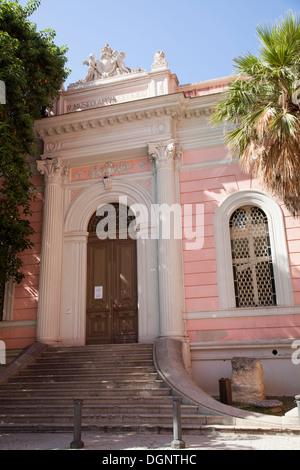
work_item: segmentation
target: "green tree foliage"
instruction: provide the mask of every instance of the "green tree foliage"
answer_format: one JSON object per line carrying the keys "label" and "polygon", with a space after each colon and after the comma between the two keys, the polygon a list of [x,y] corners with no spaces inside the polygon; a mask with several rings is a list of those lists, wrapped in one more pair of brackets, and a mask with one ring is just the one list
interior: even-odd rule
{"label": "green tree foliage", "polygon": [[239,158],[242,166],[247,171],[252,171],[253,175],[259,179],[264,188],[271,192],[274,196],[282,200],[293,215],[300,215],[300,100],[298,96],[300,89],[300,18],[289,12],[284,19],[274,24],[257,27],[257,35],[260,42],[260,50],[257,57],[249,53],[234,60],[237,72],[223,99],[218,103],[212,122],[215,126],[223,122],[227,123],[231,129],[225,136],[226,142],[231,151]]}
{"label": "green tree foliage", "polygon": [[33,232],[29,220],[31,203],[34,197],[34,188],[31,181],[31,171],[27,156],[35,156],[37,151],[34,133],[34,120],[41,119],[43,110],[47,107],[51,107],[51,102],[56,99],[62,84],[68,76],[68,71],[65,66],[67,60],[65,56],[67,49],[63,47],[59,48],[54,43],[55,33],[51,30],[37,32],[36,25],[27,19],[40,5],[40,0],[32,0],[24,7],[20,6],[17,0],[0,0],[0,80],[4,81],[6,86],[6,104],[0,104],[0,282],[4,282],[11,278],[18,282],[22,281],[23,275],[21,270],[22,264],[19,254],[32,246],[30,237]]}

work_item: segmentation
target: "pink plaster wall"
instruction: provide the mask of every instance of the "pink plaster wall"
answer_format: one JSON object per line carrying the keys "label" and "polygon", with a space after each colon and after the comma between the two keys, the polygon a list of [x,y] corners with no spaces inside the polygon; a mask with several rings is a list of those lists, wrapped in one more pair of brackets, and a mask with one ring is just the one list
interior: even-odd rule
{"label": "pink plaster wall", "polygon": [[[43,209],[43,194],[39,191],[36,195],[36,199],[31,205],[33,213],[30,218],[31,224],[35,231],[31,238],[34,245],[32,249],[24,251],[20,256],[23,262],[22,272],[26,275],[21,284],[14,286],[14,293],[12,321],[29,320],[36,320],[37,316],[38,297],[39,289],[39,277],[42,231]],[[16,349],[23,348],[33,343],[36,339],[36,328],[30,327],[28,328],[22,328],[0,329],[0,340],[4,341],[7,349]],[[38,187],[42,184],[40,177],[36,176],[33,180]]]}
{"label": "pink plaster wall", "polygon": [[[219,309],[214,232],[214,215],[216,209],[226,196],[238,190],[255,188],[260,189],[256,181],[250,175],[244,174],[238,164],[224,164],[228,153],[223,146],[184,152],[184,165],[194,165],[198,163],[209,163],[209,167],[199,167],[180,171],[180,192],[182,205],[193,203],[195,208],[198,203],[198,212],[204,211],[203,216],[199,218],[199,227],[203,236],[203,244],[199,250],[187,250],[187,240],[183,238],[184,283],[185,293],[185,307],[187,312],[197,312],[215,310]],[[300,325],[299,316],[295,315],[274,316],[265,317],[239,317],[231,319],[187,320],[187,328],[191,341],[197,341],[197,332],[226,330],[227,334],[225,340],[250,340],[266,338],[300,337]],[[43,193],[37,193],[37,198],[33,205],[32,225],[36,231],[32,238],[34,245],[33,249],[25,251],[22,255],[25,278],[21,284],[15,286],[13,312],[13,320],[35,320],[37,315],[40,258],[41,248],[43,206]],[[285,221],[287,242],[289,254],[292,285],[295,305],[300,305],[300,220],[292,217],[283,205],[281,205]],[[8,349],[15,349],[22,348],[35,341],[36,333],[36,328],[0,329],[0,339],[4,340]],[[214,162],[222,159],[222,164],[214,166]],[[146,166],[140,166],[137,171],[145,171]],[[39,177],[35,177],[37,186],[41,184]],[[194,221],[189,221],[190,225],[194,225]],[[137,170],[131,167],[130,171]]]}
{"label": "pink plaster wall", "polygon": [[23,349],[32,344],[36,341],[36,330],[35,326],[30,328],[15,328],[0,330],[0,340],[5,342],[6,350],[10,350]]}
{"label": "pink plaster wall", "polygon": [[[256,180],[243,172],[238,164],[224,164],[227,154],[224,146],[190,151],[184,153],[184,165],[193,165],[197,163],[208,163],[212,166],[196,168],[180,171],[180,184],[181,204],[199,204],[198,211],[204,210],[204,216],[198,225],[202,224],[203,244],[202,248],[196,251],[190,251],[185,248],[187,240],[183,240],[184,283],[185,291],[185,307],[187,312],[199,312],[219,309],[214,232],[214,215],[217,207],[228,195],[239,190],[248,189],[261,189]],[[300,337],[300,316],[282,316],[282,318],[272,316],[263,318],[259,317],[254,317],[250,319],[238,318],[231,320],[195,320],[187,322],[187,329],[193,342],[196,338],[196,332],[205,329],[211,330],[230,329],[230,333],[226,340],[270,338],[285,337]],[[287,243],[289,254],[292,285],[295,305],[300,305],[300,219],[294,219],[288,212],[285,207],[281,204],[285,222]],[[213,161],[223,160],[221,165],[213,166]]]}
{"label": "pink plaster wall", "polygon": [[194,83],[189,85],[181,85],[177,87],[176,92],[184,92],[185,96],[193,98],[200,96],[206,95],[223,92],[228,86],[232,78],[227,77],[217,79],[205,82]]}
{"label": "pink plaster wall", "polygon": [[224,332],[228,335],[222,338],[227,341],[232,341],[269,339],[290,338],[295,338],[299,337],[300,325],[300,315],[272,315],[270,316],[261,316],[249,317],[191,320],[188,321],[187,329],[191,342],[197,341],[197,336],[198,332]]}

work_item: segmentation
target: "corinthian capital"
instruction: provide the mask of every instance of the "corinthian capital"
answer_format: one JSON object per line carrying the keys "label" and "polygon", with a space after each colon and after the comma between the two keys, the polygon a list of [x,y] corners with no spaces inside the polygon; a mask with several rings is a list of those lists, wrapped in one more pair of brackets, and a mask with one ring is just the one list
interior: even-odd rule
{"label": "corinthian capital", "polygon": [[67,167],[63,164],[60,158],[55,158],[51,159],[42,160],[37,162],[37,168],[40,173],[44,176],[46,184],[62,184],[64,179],[67,175],[68,171]]}
{"label": "corinthian capital", "polygon": [[179,143],[174,140],[170,140],[165,142],[153,143],[148,144],[148,149],[149,155],[151,160],[155,162],[157,169],[164,168],[175,168],[182,155],[181,147],[180,147]]}

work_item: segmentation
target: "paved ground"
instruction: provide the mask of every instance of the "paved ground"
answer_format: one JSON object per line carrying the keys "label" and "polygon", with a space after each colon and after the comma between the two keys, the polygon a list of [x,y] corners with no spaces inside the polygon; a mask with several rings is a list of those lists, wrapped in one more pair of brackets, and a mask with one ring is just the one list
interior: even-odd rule
{"label": "paved ground", "polygon": [[[213,432],[195,436],[188,435],[183,437],[186,446],[184,450],[175,453],[188,451],[191,452],[201,450],[300,450],[300,435],[286,434],[277,434],[273,435],[256,433],[254,434]],[[82,434],[82,439],[84,443],[84,450],[95,450],[112,451],[116,450],[131,451],[142,450],[144,451],[171,450],[172,436],[168,435],[150,434],[143,434],[129,433],[117,435],[104,434],[95,432],[87,432]],[[17,433],[13,434],[0,433],[0,450],[66,450],[70,449],[70,444],[73,439],[73,435],[68,433],[46,434],[21,434]]]}

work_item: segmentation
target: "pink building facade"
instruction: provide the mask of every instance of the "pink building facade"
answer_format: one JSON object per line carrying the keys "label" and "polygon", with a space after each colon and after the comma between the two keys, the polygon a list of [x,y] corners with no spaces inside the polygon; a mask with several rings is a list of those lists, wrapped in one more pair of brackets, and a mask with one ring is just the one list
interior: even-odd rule
{"label": "pink building facade", "polygon": [[[19,350],[37,341],[60,345],[85,345],[89,336],[96,343],[108,327],[105,320],[87,316],[90,294],[94,314],[101,303],[109,304],[105,275],[111,262],[106,253],[92,268],[89,253],[92,238],[89,227],[94,215],[103,205],[121,203],[135,210],[143,207],[144,213],[135,213],[139,223],[135,242],[136,258],[128,260],[128,250],[121,251],[119,278],[124,280],[120,288],[119,307],[136,296],[136,321],[128,320],[125,308],[119,324],[126,342],[128,330],[136,328],[136,342],[152,342],[163,336],[180,338],[186,345],[186,360],[192,376],[208,393],[217,394],[219,377],[231,377],[231,358],[238,356],[260,358],[263,365],[266,393],[270,395],[292,395],[299,393],[300,379],[297,351],[300,343],[300,220],[292,217],[283,204],[272,197],[249,174],[245,174],[224,146],[224,128],[214,128],[209,124],[213,108],[231,79],[225,78],[180,87],[175,75],[171,73],[163,53],[158,50],[150,71],[128,69],[122,61],[115,62],[109,47],[105,47],[95,69],[90,66],[86,79],[69,86],[49,116],[36,123],[36,133],[41,145],[41,156],[32,165],[37,196],[33,206],[34,248],[22,254],[25,278],[21,285],[5,285],[0,336],[8,351]],[[157,236],[153,207],[180,207],[181,236]],[[125,282],[135,274],[137,281],[134,295]],[[135,271],[126,272],[126,266],[134,264]],[[97,263],[102,266],[102,275],[97,272]]]}

